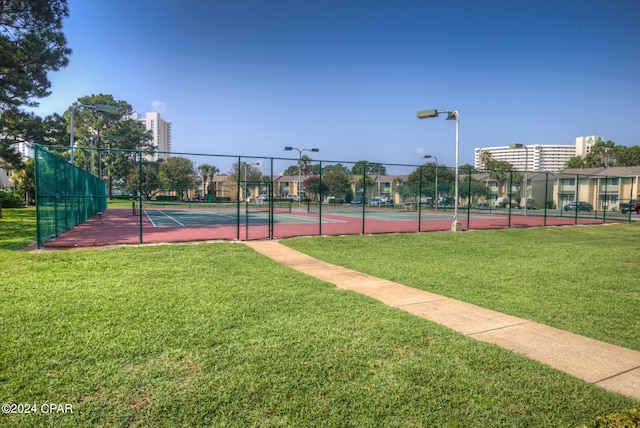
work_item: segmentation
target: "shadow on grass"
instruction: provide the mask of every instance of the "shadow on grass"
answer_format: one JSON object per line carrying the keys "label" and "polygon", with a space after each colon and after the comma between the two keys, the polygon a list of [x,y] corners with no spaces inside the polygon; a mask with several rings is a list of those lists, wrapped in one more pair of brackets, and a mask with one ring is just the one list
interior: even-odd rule
{"label": "shadow on grass", "polygon": [[36,212],[33,206],[28,208],[2,208],[2,218],[0,218],[0,249],[9,250],[19,250],[29,246],[36,240]]}

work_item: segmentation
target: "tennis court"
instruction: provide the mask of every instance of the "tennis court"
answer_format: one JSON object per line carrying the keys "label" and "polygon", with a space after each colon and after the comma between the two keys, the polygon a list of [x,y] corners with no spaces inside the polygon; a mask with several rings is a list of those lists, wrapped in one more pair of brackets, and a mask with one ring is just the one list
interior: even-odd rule
{"label": "tennis court", "polygon": [[[136,202],[129,208],[110,208],[46,244],[47,247],[63,247],[216,240],[238,240],[275,239],[299,236],[328,235],[347,235],[393,233],[411,233],[433,231],[449,231],[453,218],[453,210],[436,211],[414,206],[374,207],[356,205],[312,204],[299,206],[295,203],[286,202],[266,204],[222,203],[215,204],[197,203],[159,203],[143,202],[142,207]],[[543,216],[543,211],[526,216],[512,215],[507,212],[476,212],[460,209],[458,219],[464,230],[477,230],[519,227],[553,226],[583,224],[602,224],[603,220],[599,218],[570,216],[561,217]]]}
{"label": "tennis court", "polygon": [[[284,173],[296,159],[187,154],[197,164],[230,162],[234,173],[200,177],[201,182],[189,190],[191,194],[171,194],[172,189],[161,189],[156,181],[146,182],[142,173],[142,152],[121,150],[136,161],[127,166],[140,177],[128,195],[117,194],[134,200],[111,199],[111,187],[122,185],[103,180],[54,153],[53,148],[36,146],[36,166],[37,246],[70,246],[189,241],[275,239],[297,236],[408,233],[449,230],[454,220],[453,206],[436,204],[434,195],[451,193],[451,183],[433,187],[430,165],[386,165],[389,171],[367,169],[360,165],[362,173],[351,174],[358,163],[348,162],[323,165],[324,160],[314,162],[315,171],[302,183],[299,170],[296,177]],[[517,210],[517,204],[510,204],[505,208],[477,202],[479,195],[493,195],[499,190],[469,172],[465,178],[467,195],[460,197],[456,220],[463,230],[596,224],[631,220],[630,215],[624,218],[611,210],[609,205],[595,208],[593,212],[563,213],[563,202],[573,200],[580,176],[556,177],[546,174],[534,184],[545,192],[536,198],[544,202],[538,210]],[[624,194],[634,182],[631,176],[616,188],[602,187],[602,201],[613,201],[611,193]],[[511,198],[518,194],[512,173],[506,186]],[[300,195],[303,188],[308,193],[301,203],[288,196]],[[259,171],[249,165],[262,165]],[[190,198],[185,202],[177,202],[183,198]]]}
{"label": "tennis court", "polygon": [[235,225],[239,220],[241,225],[249,224],[254,225],[267,225],[272,220],[275,224],[295,223],[314,223],[318,221],[312,218],[294,213],[274,213],[271,218],[269,211],[241,211],[238,216],[237,210],[229,208],[201,209],[173,209],[160,208],[156,209],[144,209],[143,214],[150,223],[155,227],[197,227]]}
{"label": "tennis court", "polygon": [[[236,204],[208,204],[209,206],[201,207],[193,204],[147,203],[143,205],[143,216],[155,227],[190,227],[236,225],[239,221],[240,225],[266,225],[271,221],[275,224],[315,224],[321,221],[325,223],[350,222],[354,218],[359,219],[363,218],[389,221],[448,220],[452,218],[453,212],[435,212],[423,210],[399,208],[372,208],[368,207],[343,205],[339,206],[331,205],[322,206],[318,204],[311,206],[307,204],[300,206],[286,202],[269,205],[242,205],[238,208]],[[471,219],[481,219],[500,218],[496,216],[472,215]],[[134,207],[131,212],[136,216],[138,208]]]}

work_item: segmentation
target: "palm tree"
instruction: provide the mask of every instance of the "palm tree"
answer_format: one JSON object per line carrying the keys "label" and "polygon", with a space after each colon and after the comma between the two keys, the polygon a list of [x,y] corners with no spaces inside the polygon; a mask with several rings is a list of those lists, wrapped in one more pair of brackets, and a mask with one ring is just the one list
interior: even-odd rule
{"label": "palm tree", "polygon": [[312,159],[308,156],[306,155],[302,155],[299,160],[299,165],[301,172],[301,174],[307,177],[309,176],[310,172]]}
{"label": "palm tree", "polygon": [[489,164],[493,158],[491,152],[487,151],[483,151],[481,155],[481,161],[484,167],[486,173]]}
{"label": "palm tree", "polygon": [[11,179],[15,186],[15,187],[19,194],[23,195],[27,206],[28,206],[32,203],[31,196],[35,194],[34,186],[35,184],[35,177],[34,160],[30,159],[23,163],[21,168],[17,170],[12,174]]}
{"label": "palm tree", "polygon": [[[202,180],[202,186],[203,194],[211,194],[215,191],[213,183],[213,179],[215,175],[219,172],[218,168],[212,165],[206,164],[202,164],[197,167],[199,173],[200,173]],[[207,185],[208,180],[209,184]]]}
{"label": "palm tree", "polygon": [[[487,173],[489,165],[493,159],[492,156],[491,152],[487,151],[483,151],[481,154],[481,161],[483,165],[485,173]],[[486,188],[489,189],[489,181],[490,175],[487,175],[487,177],[485,183]],[[499,191],[499,185],[498,187],[498,193]]]}
{"label": "palm tree", "polygon": [[497,181],[498,185],[498,197],[503,196],[502,186],[507,176],[507,173],[513,170],[513,166],[509,162],[492,160],[489,165],[491,169],[489,173],[489,177]]}

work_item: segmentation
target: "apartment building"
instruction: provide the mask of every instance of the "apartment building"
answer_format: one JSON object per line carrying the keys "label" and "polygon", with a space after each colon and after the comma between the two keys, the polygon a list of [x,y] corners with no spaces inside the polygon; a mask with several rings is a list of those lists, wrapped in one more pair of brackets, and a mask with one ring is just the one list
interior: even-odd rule
{"label": "apartment building", "polygon": [[584,137],[580,137],[576,138],[576,151],[575,156],[585,156],[590,152],[593,145],[599,142],[604,142],[603,137],[599,136],[588,136]]}
{"label": "apartment building", "polygon": [[153,138],[152,143],[157,153],[145,155],[145,159],[152,161],[156,161],[160,159],[167,159],[172,146],[172,124],[162,119],[160,113],[156,112],[147,112],[144,117],[134,112],[131,118],[142,123],[147,131],[151,131]]}
{"label": "apartment building", "polygon": [[0,166],[0,189],[9,189],[14,188],[14,184],[11,180],[12,171],[8,169],[2,168]]}
{"label": "apartment building", "polygon": [[533,171],[557,172],[563,169],[567,161],[572,157],[576,155],[576,147],[569,145],[537,145],[526,145],[521,148],[513,148],[509,146],[500,146],[480,148],[475,148],[474,166],[478,169],[485,168],[482,159],[482,155],[485,151],[491,153],[493,159],[508,162],[517,170],[524,171],[524,170]]}
{"label": "apartment building", "polygon": [[554,184],[553,195],[558,206],[562,206],[570,202],[578,201],[591,203],[596,210],[617,210],[621,202],[627,202],[632,199],[640,199],[640,166],[633,166],[629,167],[593,168],[566,170],[556,176]]}
{"label": "apartment building", "polygon": [[474,168],[481,169],[485,167],[482,161],[482,153],[489,152],[494,160],[506,161],[513,165],[514,169],[522,171],[557,172],[561,171],[569,159],[575,156],[584,156],[590,152],[591,148],[595,143],[604,141],[603,137],[599,136],[577,137],[575,145],[544,145],[540,144],[528,145],[521,147],[499,146],[492,147],[476,148],[474,155]]}
{"label": "apartment building", "polygon": [[[19,142],[10,146],[13,148],[20,154],[23,160],[34,157],[34,151],[32,143],[23,142]],[[0,168],[0,189],[7,189],[15,187],[11,179],[13,172],[10,168]]]}

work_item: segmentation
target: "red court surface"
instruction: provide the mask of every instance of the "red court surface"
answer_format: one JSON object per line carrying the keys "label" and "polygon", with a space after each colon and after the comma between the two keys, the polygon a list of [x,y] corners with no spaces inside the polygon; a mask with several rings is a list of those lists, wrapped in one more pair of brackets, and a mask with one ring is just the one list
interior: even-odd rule
{"label": "red court surface", "polygon": [[[446,231],[450,230],[453,215],[442,215],[436,218],[418,220],[392,220],[371,218],[353,217],[330,214],[322,215],[323,223],[319,222],[317,214],[300,213],[296,216],[318,219],[318,221],[302,223],[275,222],[271,234],[267,224],[247,225],[242,224],[184,227],[180,226],[162,227],[155,227],[147,217],[132,216],[130,209],[112,209],[107,210],[100,216],[96,216],[44,245],[45,248],[65,248],[102,246],[122,244],[161,243],[218,240],[235,240],[274,239],[301,236],[328,235],[344,235]],[[466,212],[458,216],[463,230],[479,230],[511,228],[603,224],[603,219],[564,217],[544,217],[540,215],[520,216],[504,216],[493,214],[474,214],[468,218]],[[616,221],[607,219],[607,223]]]}

